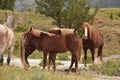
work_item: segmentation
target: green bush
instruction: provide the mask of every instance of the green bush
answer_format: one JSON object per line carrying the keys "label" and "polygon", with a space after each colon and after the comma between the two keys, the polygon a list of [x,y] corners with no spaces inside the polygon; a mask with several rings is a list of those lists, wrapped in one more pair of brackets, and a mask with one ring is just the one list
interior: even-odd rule
{"label": "green bush", "polygon": [[120,61],[118,60],[109,60],[101,65],[96,65],[89,67],[94,70],[102,73],[107,75],[114,76],[120,76]]}
{"label": "green bush", "polygon": [[19,24],[19,25],[15,27],[15,31],[17,32],[21,32],[26,31],[29,27],[29,25],[25,24]]}
{"label": "green bush", "polygon": [[113,20],[113,14],[110,14],[110,19]]}
{"label": "green bush", "polygon": [[118,43],[120,43],[120,39],[119,37]]}

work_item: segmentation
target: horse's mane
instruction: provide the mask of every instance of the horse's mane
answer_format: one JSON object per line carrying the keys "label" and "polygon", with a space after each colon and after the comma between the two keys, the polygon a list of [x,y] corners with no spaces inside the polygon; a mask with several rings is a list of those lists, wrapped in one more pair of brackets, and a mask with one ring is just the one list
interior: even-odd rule
{"label": "horse's mane", "polygon": [[55,36],[55,34],[43,31],[38,30],[33,28],[32,26],[31,28],[29,28],[28,32],[37,37],[41,37],[41,34],[45,34],[49,36]]}
{"label": "horse's mane", "polygon": [[71,29],[61,28],[53,28],[50,30],[60,30],[61,31],[61,35],[64,35],[76,33],[78,32],[75,32],[75,29]]}
{"label": "horse's mane", "polygon": [[82,27],[85,28],[83,27],[87,27],[89,32],[89,36],[91,39],[92,32],[92,28],[88,22],[84,22]]}

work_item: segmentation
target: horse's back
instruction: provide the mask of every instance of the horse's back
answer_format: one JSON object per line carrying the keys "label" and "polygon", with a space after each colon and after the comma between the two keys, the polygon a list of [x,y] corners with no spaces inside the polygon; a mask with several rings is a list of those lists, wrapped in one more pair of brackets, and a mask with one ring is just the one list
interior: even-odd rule
{"label": "horse's back", "polygon": [[8,33],[7,40],[8,44],[7,48],[11,46],[14,46],[15,38],[13,30],[9,28],[6,29],[8,29]]}
{"label": "horse's back", "polygon": [[[43,38],[45,39],[42,41],[43,48],[50,52],[52,52],[52,51],[61,53],[67,51],[66,42],[66,40],[64,36],[56,35],[56,36]],[[40,44],[41,44],[41,43],[40,42]]]}

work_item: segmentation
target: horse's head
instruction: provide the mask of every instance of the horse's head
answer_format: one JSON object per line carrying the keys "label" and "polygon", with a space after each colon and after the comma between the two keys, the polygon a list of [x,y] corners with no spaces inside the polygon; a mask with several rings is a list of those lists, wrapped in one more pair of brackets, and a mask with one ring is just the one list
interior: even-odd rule
{"label": "horse's head", "polygon": [[91,27],[89,23],[88,22],[84,22],[82,28],[83,32],[82,30],[83,38],[84,40],[85,38],[85,40],[90,38],[91,36]]}
{"label": "horse's head", "polygon": [[4,24],[9,27],[12,28],[14,28],[15,20],[15,16],[12,12],[11,14],[7,15],[9,14],[6,14],[6,22]]}

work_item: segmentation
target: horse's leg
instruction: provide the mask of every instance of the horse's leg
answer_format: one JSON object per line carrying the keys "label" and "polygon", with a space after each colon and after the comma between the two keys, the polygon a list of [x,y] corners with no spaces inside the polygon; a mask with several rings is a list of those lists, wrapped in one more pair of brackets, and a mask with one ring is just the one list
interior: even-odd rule
{"label": "horse's leg", "polygon": [[85,62],[84,60],[84,66],[86,66],[87,60],[87,51],[88,49],[87,48],[83,48],[84,54],[84,58]]}
{"label": "horse's leg", "polygon": [[55,63],[56,55],[58,53],[52,53],[52,59],[53,67],[53,71],[56,71],[56,67]]}
{"label": "horse's leg", "polygon": [[75,61],[74,58],[75,60],[75,54],[71,53],[72,57],[70,66],[68,70],[68,72],[70,72]]}
{"label": "horse's leg", "polygon": [[11,64],[10,63],[12,53],[14,49],[14,48],[13,44],[9,49],[7,60],[7,65]]}
{"label": "horse's leg", "polygon": [[43,52],[43,58],[44,56],[43,61],[43,71],[45,69],[47,58],[47,52]]}
{"label": "horse's leg", "polygon": [[48,66],[48,70],[50,70],[51,63],[52,57],[53,56],[52,53],[49,53],[49,59]]}
{"label": "horse's leg", "polygon": [[79,71],[78,70],[78,61],[77,56],[76,54],[74,58],[75,62],[75,72]]}
{"label": "horse's leg", "polygon": [[101,56],[100,57],[100,61],[103,62],[102,53],[103,45],[98,48],[98,53],[97,57]]}
{"label": "horse's leg", "polygon": [[3,53],[0,53],[0,66],[2,66],[4,60],[3,57]]}
{"label": "horse's leg", "polygon": [[30,65],[27,58],[28,58],[28,56],[32,53],[29,53],[25,52],[25,59],[26,63],[25,67],[27,68],[31,66]]}
{"label": "horse's leg", "polygon": [[92,57],[92,62],[94,66],[94,62],[95,58],[94,56],[95,52],[95,49],[90,49]]}

